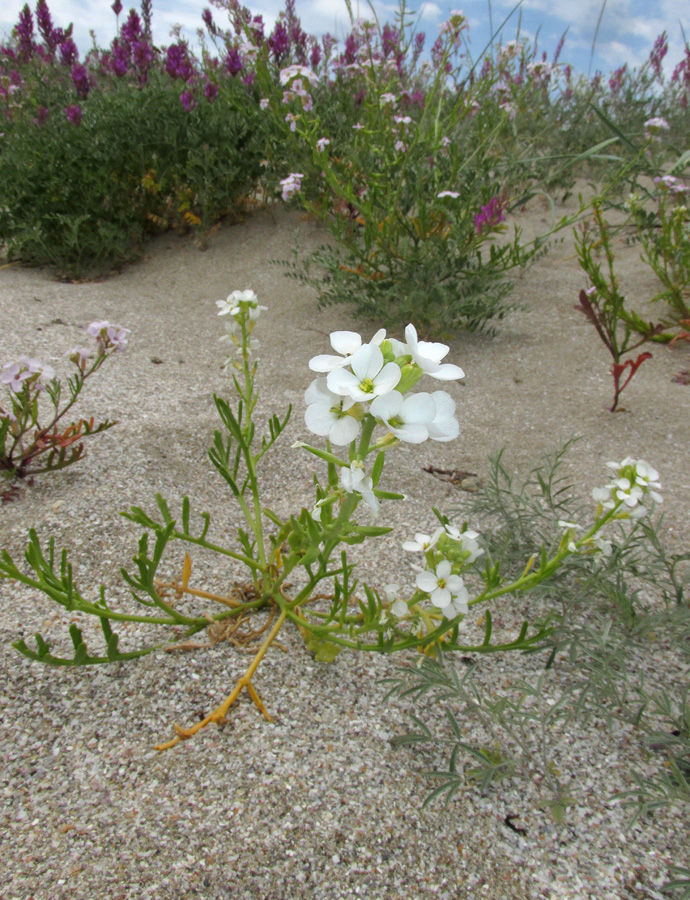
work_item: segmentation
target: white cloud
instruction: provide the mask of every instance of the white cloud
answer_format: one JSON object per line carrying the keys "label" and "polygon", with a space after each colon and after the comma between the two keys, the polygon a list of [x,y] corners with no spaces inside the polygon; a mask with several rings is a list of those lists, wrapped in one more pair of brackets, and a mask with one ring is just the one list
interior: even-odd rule
{"label": "white cloud", "polygon": [[423,2],[419,10],[419,16],[421,20],[437,19],[441,14],[441,9],[435,2]]}
{"label": "white cloud", "polygon": [[608,63],[611,69],[615,69],[627,62],[628,68],[638,67],[645,62],[649,54],[649,50],[643,51],[632,51],[629,45],[614,40],[605,42],[597,47],[599,55],[604,61]]}
{"label": "white cloud", "polygon": [[340,37],[344,32],[349,31],[349,17],[344,0],[306,0],[302,3],[298,0],[297,11],[302,23],[302,27],[309,33],[321,36],[327,33]]}

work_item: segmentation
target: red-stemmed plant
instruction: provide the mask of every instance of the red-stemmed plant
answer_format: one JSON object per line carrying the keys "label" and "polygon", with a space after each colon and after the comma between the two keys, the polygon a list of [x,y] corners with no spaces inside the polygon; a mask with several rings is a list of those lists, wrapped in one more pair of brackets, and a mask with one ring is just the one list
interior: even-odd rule
{"label": "red-stemmed plant", "polygon": [[[624,355],[631,353],[663,330],[663,325],[644,321],[633,311],[626,308],[624,295],[620,292],[618,282],[614,272],[614,255],[610,245],[609,226],[603,217],[600,203],[595,200],[592,205],[594,224],[585,224],[575,240],[580,264],[590,279],[591,285],[588,289],[579,291],[579,303],[574,307],[583,313],[594,326],[599,336],[614,360],[610,371],[614,382],[614,396],[610,412],[617,411],[620,396],[643,362],[653,357],[649,351],[641,352],[636,359],[623,360]],[[599,247],[603,250],[606,260],[607,271],[603,274],[601,264],[594,259],[594,253]],[[627,377],[622,379],[627,369]]]}

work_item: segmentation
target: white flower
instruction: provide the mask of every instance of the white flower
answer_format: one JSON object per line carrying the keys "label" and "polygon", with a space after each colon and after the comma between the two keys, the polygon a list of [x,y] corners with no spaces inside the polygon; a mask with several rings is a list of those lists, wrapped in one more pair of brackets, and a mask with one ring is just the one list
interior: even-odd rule
{"label": "white flower", "polygon": [[430,438],[435,441],[442,442],[447,442],[459,436],[459,422],[454,418],[455,408],[455,401],[444,391],[436,391],[430,394],[436,408],[436,413],[428,429]]}
{"label": "white flower", "polygon": [[605,557],[610,557],[612,554],[612,542],[608,540],[603,539],[599,537],[594,537],[592,541],[596,548],[600,550]]}
{"label": "white flower", "polygon": [[451,574],[451,563],[447,560],[442,560],[436,567],[435,571],[426,570],[419,573],[416,579],[416,585],[422,591],[429,594],[432,604],[443,611],[448,611],[455,615],[462,613],[467,613],[469,595],[461,577],[457,575]]}
{"label": "white flower", "polygon": [[627,507],[634,508],[642,499],[644,495],[642,488],[637,485],[632,484],[628,478],[623,477],[614,480],[613,485],[613,494],[616,499],[623,502]]}
{"label": "white flower", "polygon": [[419,341],[414,325],[410,324],[405,329],[407,348],[414,362],[428,375],[439,380],[455,380],[464,377],[465,373],[460,367],[450,364],[441,364],[441,360],[448,354],[449,347],[441,343],[423,341]]}
{"label": "white flower", "polygon": [[219,309],[218,315],[220,316],[229,314],[234,317],[240,316],[244,308],[248,314],[251,321],[258,319],[262,310],[267,310],[267,307],[259,305],[257,295],[251,290],[234,291],[228,296],[226,300],[219,300],[215,302]]}
{"label": "white flower", "polygon": [[635,460],[628,457],[620,463],[608,462],[608,466],[617,471],[618,476],[610,486],[617,499],[623,501],[627,507],[635,507],[645,493],[649,493],[653,500],[660,503],[664,500],[655,489],[660,489],[659,473],[644,460]]}
{"label": "white flower", "polygon": [[356,401],[365,402],[392,391],[401,379],[401,369],[393,362],[384,364],[383,354],[377,345],[364,345],[350,357],[349,362],[352,371],[347,371],[342,368],[335,369],[327,374],[328,389],[341,396],[349,396]]}
{"label": "white flower", "polygon": [[650,128],[656,128],[665,130],[669,130],[669,125],[667,121],[663,118],[659,117],[654,117],[644,122],[644,126]]}
{"label": "white flower", "polygon": [[[343,355],[339,356],[324,354],[313,357],[309,363],[309,368],[313,371],[326,373],[338,368],[344,367],[349,364],[351,356],[362,347],[362,340],[360,335],[354,332],[346,331],[337,331],[330,334],[331,345],[336,352]],[[370,343],[377,346],[381,344],[385,337],[385,329],[379,329],[373,337]]]}
{"label": "white flower", "polygon": [[650,495],[655,502],[659,503],[663,502],[663,498],[653,488],[661,489],[661,484],[659,481],[659,473],[644,460],[638,460],[635,465],[636,469],[636,474],[635,483],[645,491],[649,491]]}
{"label": "white flower", "polygon": [[321,138],[317,140],[316,145],[318,151],[323,152],[328,145],[332,142],[326,138]]}
{"label": "white flower", "polygon": [[428,427],[436,416],[436,407],[431,395],[427,393],[421,393],[407,396],[403,396],[399,391],[394,390],[374,399],[370,408],[371,414],[382,421],[399,440],[411,443],[421,443],[429,437]]}
{"label": "white flower", "polygon": [[[233,337],[236,335],[240,328],[239,324],[236,319],[233,317],[224,323],[224,327],[226,333],[219,338],[219,342],[225,342],[227,341],[237,343],[237,339],[233,340]],[[224,301],[216,301],[220,303]]]}
{"label": "white flower", "polygon": [[[439,528],[434,534],[434,544],[438,541],[439,537],[444,534],[453,540],[461,544],[461,548],[463,552],[469,554],[465,561],[465,564],[471,564],[485,551],[480,548],[476,539],[480,536],[478,532],[466,528],[462,533],[456,526],[446,524],[443,528]],[[450,551],[447,548],[441,551],[450,555]]]}
{"label": "white flower", "polygon": [[318,82],[318,77],[308,67],[301,65],[293,65],[281,70],[280,75],[280,82],[281,86],[285,86],[287,84],[294,78],[298,77],[307,79],[308,82],[314,83]]}
{"label": "white flower", "polygon": [[407,541],[403,543],[403,549],[409,552],[424,552],[434,546],[443,532],[443,528],[437,528],[431,536],[423,533],[416,533],[414,541]]}
{"label": "white flower", "polygon": [[334,444],[340,446],[346,445],[355,440],[359,433],[360,427],[359,421],[346,412],[355,404],[351,398],[337,395],[328,389],[325,378],[318,378],[313,381],[305,393],[305,400],[307,407],[305,414],[305,422],[309,430],[315,434],[327,437]]}
{"label": "white flower", "polygon": [[658,503],[664,502],[658,491],[661,487],[659,480],[659,473],[644,460],[636,460],[628,456],[620,463],[608,462],[607,466],[615,471],[617,477],[608,485],[602,488],[595,488],[592,492],[592,497],[606,509],[613,509],[621,503],[632,518],[640,518],[645,515],[646,511],[642,505],[644,497],[648,494],[652,500]]}
{"label": "white flower", "polygon": [[448,190],[444,190],[437,194],[438,199],[448,197],[455,199],[460,196],[459,192],[452,191]]}
{"label": "white flower", "polygon": [[398,594],[400,589],[399,585],[394,583],[384,585],[383,590],[385,600],[390,604],[390,613],[397,618],[401,618],[408,614],[409,610],[408,605],[406,601],[398,598]]}
{"label": "white flower", "polygon": [[390,611],[396,618],[401,618],[408,614],[409,610],[407,602],[401,599],[398,599],[393,602],[391,606]]}
{"label": "white flower", "polygon": [[596,488],[592,489],[592,496],[594,500],[605,508],[612,509],[615,504],[611,499],[611,488],[607,486],[606,487]]}
{"label": "white flower", "polygon": [[348,493],[360,493],[364,500],[373,512],[374,516],[378,515],[379,507],[379,503],[373,491],[373,483],[371,477],[367,477],[364,471],[363,463],[354,460],[349,467],[343,467],[340,471],[340,478],[343,489]]}
{"label": "white flower", "polygon": [[383,586],[383,591],[385,599],[389,602],[394,602],[401,587],[396,583],[389,583]]}
{"label": "white flower", "polygon": [[480,534],[471,529],[466,529],[461,532],[455,526],[447,525],[445,527],[446,533],[455,540],[461,542],[463,551],[470,554],[467,560],[468,564],[473,563],[478,557],[484,553],[484,550],[480,548],[477,539]]}

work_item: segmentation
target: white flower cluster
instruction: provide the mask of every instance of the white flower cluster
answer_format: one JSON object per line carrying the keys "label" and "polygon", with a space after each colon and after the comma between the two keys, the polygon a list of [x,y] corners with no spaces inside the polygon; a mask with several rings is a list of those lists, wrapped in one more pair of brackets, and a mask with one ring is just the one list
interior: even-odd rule
{"label": "white flower cluster", "polygon": [[628,457],[619,463],[609,461],[606,465],[617,473],[612,482],[601,488],[595,488],[592,493],[593,498],[606,510],[612,510],[619,507],[631,518],[642,518],[647,512],[644,502],[646,497],[659,504],[664,500],[658,492],[661,488],[658,472],[644,460],[636,460]]}
{"label": "white flower cluster", "polygon": [[[469,592],[460,573],[466,567],[475,561],[484,551],[478,546],[478,533],[469,529],[461,531],[454,526],[447,524],[436,529],[432,535],[417,533],[413,541],[406,541],[402,548],[409,552],[423,552],[425,556],[425,568],[417,567],[416,588],[427,595],[431,605],[442,612],[446,618],[451,619],[460,614],[464,615],[468,613]],[[409,610],[406,604],[398,600],[391,606],[391,613],[399,618],[407,614]]]}
{"label": "white flower cluster", "polygon": [[228,296],[226,300],[219,300],[215,302],[219,309],[218,316],[230,314],[237,323],[242,316],[248,316],[249,320],[254,321],[259,318],[261,311],[267,310],[267,307],[258,305],[258,299],[254,291],[248,289],[244,291],[234,291]]}
{"label": "white flower cluster", "polygon": [[320,355],[310,359],[309,368],[326,376],[315,379],[305,393],[307,408],[304,421],[311,432],[328,438],[334,445],[343,446],[358,438],[362,420],[368,411],[396,440],[412,443],[421,443],[429,438],[438,441],[450,441],[459,435],[459,425],[454,416],[456,403],[445,391],[405,395],[424,373],[437,380],[448,381],[465,377],[461,367],[441,362],[449,350],[446,345],[418,340],[415,327],[409,324],[405,331],[406,342],[386,338],[384,329],[379,330],[369,343],[364,344],[359,333],[338,330],[330,335],[331,345],[338,355]]}
{"label": "white flower cluster", "polygon": [[[231,342],[237,349],[237,354],[242,355],[241,322],[244,321],[247,335],[250,335],[255,323],[262,312],[268,308],[258,304],[258,299],[255,293],[250,289],[242,291],[234,291],[224,300],[219,300],[215,302],[219,309],[218,316],[226,315],[230,317],[225,326],[226,333],[218,340]],[[247,347],[250,352],[259,348],[258,340],[248,337]],[[231,365],[231,358],[227,357],[226,366]]]}
{"label": "white flower cluster", "polygon": [[611,541],[602,538],[598,535],[587,539],[578,547],[576,540],[577,532],[583,530],[583,526],[576,523],[562,520],[558,520],[558,526],[566,530],[567,533],[565,539],[569,551],[575,553],[579,549],[595,551],[600,551],[606,557],[610,557],[613,552],[613,545]]}
{"label": "white flower cluster", "polygon": [[[349,445],[359,437],[364,419],[369,416],[386,429],[387,434],[377,439],[373,446],[381,448],[398,442],[421,443],[428,439],[445,442],[459,436],[459,424],[455,417],[455,401],[444,391],[406,395],[425,373],[436,380],[449,381],[465,377],[461,367],[442,362],[449,349],[445,344],[418,340],[416,329],[411,323],[405,330],[405,342],[386,338],[385,329],[378,330],[369,343],[363,343],[360,334],[348,331],[337,331],[330,335],[331,345],[338,355],[317,355],[310,360],[309,368],[322,375],[311,383],[305,394],[305,423],[312,433],[325,437],[336,446]],[[372,479],[367,477],[361,460],[354,460],[350,466],[341,468],[341,486],[348,493],[359,492],[376,515],[379,508]]]}

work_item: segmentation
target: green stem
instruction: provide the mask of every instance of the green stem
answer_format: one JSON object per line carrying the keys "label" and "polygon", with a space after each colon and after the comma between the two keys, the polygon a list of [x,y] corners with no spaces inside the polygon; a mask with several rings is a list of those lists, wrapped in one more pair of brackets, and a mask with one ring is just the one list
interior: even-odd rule
{"label": "green stem", "polygon": [[179,539],[199,546],[240,562],[256,572],[260,572],[264,571],[265,567],[263,567],[252,558],[200,538],[196,538],[183,532],[173,531],[172,536],[173,539]]}

